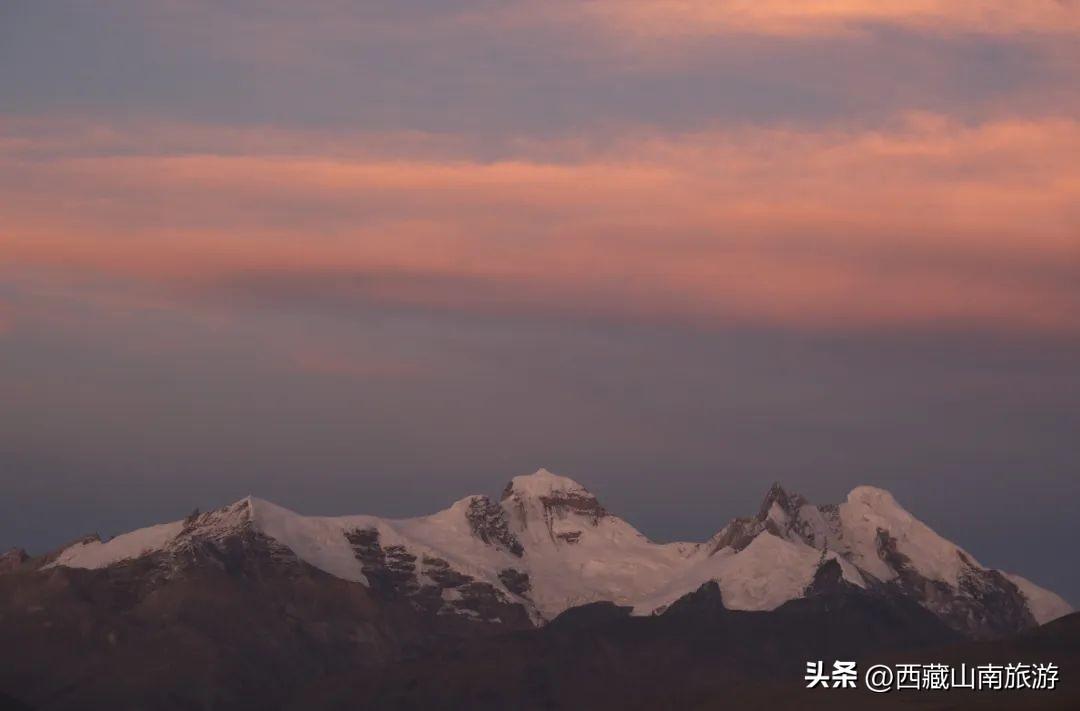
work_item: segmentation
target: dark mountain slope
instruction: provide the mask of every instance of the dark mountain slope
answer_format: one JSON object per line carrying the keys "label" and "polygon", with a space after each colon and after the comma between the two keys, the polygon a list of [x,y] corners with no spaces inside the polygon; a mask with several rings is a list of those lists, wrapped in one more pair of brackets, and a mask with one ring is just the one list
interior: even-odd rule
{"label": "dark mountain slope", "polygon": [[335,578],[287,556],[257,535],[246,531],[221,547],[195,552],[186,560],[147,556],[97,570],[57,568],[18,571],[0,577],[0,691],[41,709],[134,708],[173,709],[275,709],[313,680],[325,675],[353,673],[402,659],[447,635],[462,637],[493,632],[494,626],[450,616],[424,615],[407,602],[382,598],[365,586]]}
{"label": "dark mountain slope", "polygon": [[376,679],[324,679],[307,693],[321,707],[347,709],[360,702],[369,707],[403,709],[445,708],[449,709],[502,708],[529,709],[625,709],[704,708],[737,697],[749,703],[774,685],[796,693],[801,685],[804,662],[809,659],[854,658],[874,652],[895,651],[954,641],[960,638],[932,614],[904,599],[890,600],[860,592],[833,593],[794,601],[772,612],[725,611],[717,585],[709,583],[671,606],[662,616],[635,617],[607,602],[570,610],[542,629],[450,644],[423,657],[399,663]]}

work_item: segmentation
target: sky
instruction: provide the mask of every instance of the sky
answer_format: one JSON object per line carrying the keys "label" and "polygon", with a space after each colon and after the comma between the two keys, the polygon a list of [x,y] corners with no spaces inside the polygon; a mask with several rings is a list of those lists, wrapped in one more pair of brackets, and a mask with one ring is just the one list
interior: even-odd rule
{"label": "sky", "polygon": [[863,483],[886,487],[912,512],[987,564],[1022,574],[1080,604],[1080,516],[1080,7],[1079,0],[368,0],[206,0],[5,0],[0,12],[0,544],[42,552],[93,530],[108,536],[255,494],[306,514],[428,514],[469,493],[497,494],[509,477],[544,467],[582,481],[612,509],[656,540],[705,539],[734,516],[752,514],[773,480],[824,504]]}

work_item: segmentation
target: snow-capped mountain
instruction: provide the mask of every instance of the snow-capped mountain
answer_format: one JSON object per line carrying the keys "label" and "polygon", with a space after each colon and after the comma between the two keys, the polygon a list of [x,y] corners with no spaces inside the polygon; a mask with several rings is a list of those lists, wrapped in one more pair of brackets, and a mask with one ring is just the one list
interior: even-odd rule
{"label": "snow-capped mountain", "polygon": [[653,543],[627,522],[607,511],[590,491],[573,480],[542,470],[511,480],[498,503],[485,496],[468,496],[432,516],[395,520],[372,516],[308,517],[251,496],[219,510],[121,535],[107,541],[86,538],[46,559],[44,566],[98,569],[148,557],[160,561],[158,576],[197,558],[244,555],[243,541],[285,564],[304,563],[340,579],[363,585],[384,597],[410,601],[415,608],[439,616],[453,615],[480,622],[498,623],[519,617],[541,625],[569,608],[596,601],[611,601],[640,615],[656,614],[709,581],[716,581],[727,609],[768,610],[827,587],[913,599],[957,630],[977,636],[995,636],[1040,624],[1072,611],[1063,599],[1021,577],[983,567],[967,551],[944,539],[903,509],[887,491],[865,486],[855,488],[842,504],[816,506],[774,484],[756,516],[733,520],[705,543]]}

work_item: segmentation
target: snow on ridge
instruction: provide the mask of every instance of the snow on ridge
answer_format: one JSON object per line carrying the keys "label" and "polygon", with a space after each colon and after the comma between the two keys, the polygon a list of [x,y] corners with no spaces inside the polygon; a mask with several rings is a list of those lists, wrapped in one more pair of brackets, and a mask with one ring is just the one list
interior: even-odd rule
{"label": "snow on ridge", "polygon": [[1074,608],[1062,597],[1051,591],[1040,587],[1022,576],[1008,573],[1003,573],[1009,580],[1015,584],[1028,603],[1028,607],[1037,623],[1041,625],[1073,612]]}
{"label": "snow on ridge", "polygon": [[73,568],[94,569],[102,568],[125,561],[164,551],[177,544],[193,530],[198,530],[202,536],[220,536],[244,524],[249,518],[255,498],[249,496],[217,510],[167,523],[154,525],[118,535],[106,541],[86,540],[67,547],[46,567],[64,566]]}
{"label": "snow on ridge", "polygon": [[[416,557],[416,572],[422,583],[431,559],[493,586],[525,604],[536,621],[548,619],[575,605],[604,599],[634,607],[634,614],[651,614],[710,580],[718,581],[725,605],[733,609],[769,610],[803,594],[823,560],[837,559],[844,579],[862,588],[872,576],[885,582],[897,577],[896,558],[882,554],[883,540],[924,577],[945,582],[956,589],[970,568],[982,568],[971,556],[908,513],[887,490],[869,486],[855,487],[841,505],[816,507],[795,494],[763,508],[757,519],[736,519],[746,531],[719,549],[703,544],[654,544],[627,522],[603,511],[588,490],[574,480],[543,470],[511,479],[501,506],[522,547],[517,556],[478,536],[468,516],[471,507],[485,496],[465,496],[436,514],[406,519],[388,519],[365,515],[330,517],[305,516],[252,495],[213,512],[120,535],[108,541],[85,541],[65,548],[50,565],[97,569],[147,554],[177,549],[190,539],[218,541],[247,526],[289,548],[299,559],[337,578],[368,584],[361,561],[346,534],[359,529],[376,531],[381,547],[400,546]],[[1021,577],[1007,575],[1023,595],[1034,618],[1041,624],[1073,610],[1065,600]],[[524,597],[509,593],[499,575],[509,568],[527,575],[531,587]]]}
{"label": "snow on ridge", "polygon": [[97,569],[162,550],[182,531],[185,522],[182,520],[169,523],[154,525],[116,536],[107,541],[93,540],[77,543],[64,549],[48,567],[61,566],[86,569]]}
{"label": "snow on ridge", "polygon": [[362,570],[361,565],[344,535],[344,528],[338,520],[303,516],[285,508],[257,498],[249,497],[251,520],[255,529],[289,548],[295,555],[309,564],[339,578],[367,584],[367,579]]}
{"label": "snow on ridge", "polygon": [[968,552],[942,537],[903,508],[887,490],[869,486],[860,486],[852,490],[846,501],[838,507],[848,553],[857,565],[882,580],[892,580],[897,574],[878,554],[879,531],[885,531],[895,542],[897,551],[908,559],[911,566],[924,577],[945,582],[955,588],[959,586],[961,575],[968,566],[983,568]]}
{"label": "snow on ridge", "polygon": [[355,530],[375,530],[381,546],[402,546],[417,557],[417,569],[422,575],[426,565],[425,558],[435,558],[445,561],[458,571],[500,588],[504,587],[498,576],[498,571],[521,564],[516,558],[504,551],[483,542],[474,535],[465,515],[469,504],[480,496],[469,496],[434,514],[414,518],[390,519],[367,515],[352,515],[332,517],[303,516],[285,508],[253,498],[253,520],[257,530],[289,548],[303,561],[335,577],[367,584],[367,579],[346,533]]}
{"label": "snow on ridge", "polygon": [[725,548],[699,562],[675,577],[652,594],[637,602],[632,613],[636,615],[648,615],[664,609],[678,599],[709,581],[717,581],[725,607],[740,610],[771,610],[800,595],[812,580],[821,556],[821,552],[800,543],[793,543],[764,531],[739,552],[729,547]]}
{"label": "snow on ridge", "polygon": [[633,615],[648,615],[664,609],[681,597],[710,581],[718,582],[725,607],[735,610],[772,610],[793,599],[800,597],[813,580],[822,560],[836,560],[841,567],[843,579],[863,589],[867,585],[855,567],[835,552],[825,553],[798,540],[789,540],[764,531],[739,552],[728,546],[711,555],[699,559],[664,585],[634,605]]}

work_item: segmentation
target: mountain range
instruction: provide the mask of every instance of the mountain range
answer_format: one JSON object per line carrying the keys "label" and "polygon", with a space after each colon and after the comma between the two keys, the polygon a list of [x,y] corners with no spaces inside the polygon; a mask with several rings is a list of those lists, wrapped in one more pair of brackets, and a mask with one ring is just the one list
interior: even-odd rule
{"label": "mountain range", "polygon": [[[669,660],[687,654],[687,643],[704,652],[665,674],[693,694],[725,678],[741,684],[767,668],[798,668],[804,654],[827,652],[855,656],[923,646],[1012,640],[1073,611],[1065,600],[1022,577],[983,566],[970,553],[935,533],[880,488],[858,486],[839,504],[816,505],[774,484],[754,515],[733,520],[704,542],[655,543],[606,508],[582,484],[544,470],[511,479],[499,500],[471,495],[430,516],[395,520],[368,515],[311,518],[251,496],[216,510],[102,540],[93,535],[36,558],[16,549],[0,557],[0,692],[30,708],[267,708],[364,702],[391,707],[454,706],[436,688],[456,688],[461,707],[560,707],[558,695],[530,686],[528,668],[548,676],[581,653],[558,648],[569,638],[574,651],[603,638],[609,675],[665,666],[633,640],[642,635]],[[714,669],[706,686],[679,676],[696,673],[694,658]],[[588,696],[610,685],[602,676],[576,685]],[[498,681],[476,672],[509,665]],[[424,673],[435,661],[452,679]],[[717,654],[725,671],[716,676]]]}

